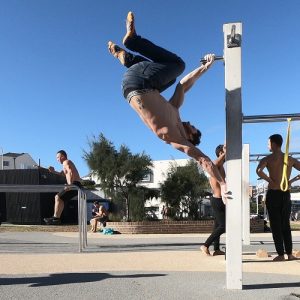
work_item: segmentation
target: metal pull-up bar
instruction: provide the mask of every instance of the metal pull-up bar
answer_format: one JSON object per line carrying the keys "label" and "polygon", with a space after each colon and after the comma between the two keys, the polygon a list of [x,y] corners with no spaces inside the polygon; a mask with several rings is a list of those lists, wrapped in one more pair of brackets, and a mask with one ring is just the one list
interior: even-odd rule
{"label": "metal pull-up bar", "polygon": [[[266,156],[270,155],[270,153],[267,153],[263,154],[251,154],[249,155],[250,159],[250,162],[257,162],[262,158]],[[300,152],[289,152],[289,156],[291,156],[297,159],[299,159],[300,157]]]}
{"label": "metal pull-up bar", "polygon": [[300,120],[300,113],[296,113],[294,114],[284,114],[266,115],[259,115],[247,116],[243,116],[242,119],[243,123],[253,123],[272,122],[283,122],[287,121],[288,118],[291,118],[291,120]]}
{"label": "metal pull-up bar", "polygon": [[[224,57],[222,56],[215,56],[214,60],[216,61],[219,60],[224,60]],[[200,63],[205,64],[207,62],[205,58],[202,58],[200,61]]]}

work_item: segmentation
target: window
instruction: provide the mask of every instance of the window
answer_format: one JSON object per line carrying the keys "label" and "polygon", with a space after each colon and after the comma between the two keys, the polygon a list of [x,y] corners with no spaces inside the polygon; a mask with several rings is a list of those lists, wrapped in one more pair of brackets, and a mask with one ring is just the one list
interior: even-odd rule
{"label": "window", "polygon": [[3,161],[3,166],[5,167],[9,167],[10,164],[9,163],[11,162],[7,161]]}
{"label": "window", "polygon": [[143,179],[140,181],[144,183],[146,182],[147,183],[153,182],[153,173],[151,170],[149,173],[145,175]]}

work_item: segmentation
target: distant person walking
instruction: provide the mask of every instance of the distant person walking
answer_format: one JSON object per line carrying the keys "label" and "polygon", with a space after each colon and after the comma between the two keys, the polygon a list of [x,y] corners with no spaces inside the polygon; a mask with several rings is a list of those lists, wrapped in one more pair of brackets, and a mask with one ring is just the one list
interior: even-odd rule
{"label": "distant person walking", "polygon": [[[219,255],[223,255],[226,253],[220,250],[220,236],[224,233],[226,229],[225,218],[225,205],[222,200],[221,189],[219,182],[213,177],[209,177],[209,181],[213,194],[211,198],[211,205],[215,219],[214,222],[214,227],[213,231],[204,244],[200,248],[202,252],[206,255],[211,256],[209,248],[213,243],[214,249],[213,256]],[[218,145],[215,150],[217,158],[214,162],[215,165],[218,169],[221,175],[225,179],[225,173],[224,166],[226,151],[226,147],[223,145]]]}

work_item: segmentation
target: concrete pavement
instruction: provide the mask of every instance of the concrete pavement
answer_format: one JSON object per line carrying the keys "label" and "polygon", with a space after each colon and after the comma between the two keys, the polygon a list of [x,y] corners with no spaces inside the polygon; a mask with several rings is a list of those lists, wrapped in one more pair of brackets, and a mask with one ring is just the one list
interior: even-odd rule
{"label": "concrete pavement", "polygon": [[[85,253],[77,253],[77,233],[67,232],[60,233],[36,232],[25,233],[13,232],[1,232],[0,237],[0,299],[43,299],[52,299],[55,295],[59,299],[162,299],[216,299],[221,297],[224,299],[300,299],[300,261],[271,262],[272,257],[265,259],[260,259],[255,256],[255,252],[259,249],[265,249],[274,256],[274,247],[270,233],[256,234],[251,234],[251,245],[243,247],[243,291],[227,290],[225,285],[226,279],[226,269],[224,256],[208,257],[201,254],[199,248],[208,234],[162,235],[118,235],[106,236],[99,233],[88,235],[89,246]],[[294,249],[300,249],[300,232],[293,231]]]}

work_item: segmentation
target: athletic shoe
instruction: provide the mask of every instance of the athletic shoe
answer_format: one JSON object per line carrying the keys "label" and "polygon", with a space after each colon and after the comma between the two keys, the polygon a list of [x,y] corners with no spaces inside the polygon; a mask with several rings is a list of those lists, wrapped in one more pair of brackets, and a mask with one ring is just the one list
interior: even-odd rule
{"label": "athletic shoe", "polygon": [[61,222],[60,218],[52,217],[50,218],[44,218],[44,223],[45,221],[46,225],[60,225],[61,223]]}

